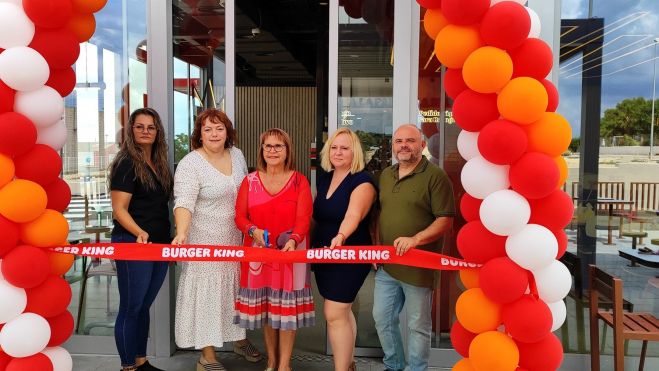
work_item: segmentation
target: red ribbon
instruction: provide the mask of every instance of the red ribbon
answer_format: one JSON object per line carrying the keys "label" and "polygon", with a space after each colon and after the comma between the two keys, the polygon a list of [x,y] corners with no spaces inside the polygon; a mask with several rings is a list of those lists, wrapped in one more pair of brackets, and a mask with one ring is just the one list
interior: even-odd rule
{"label": "red ribbon", "polygon": [[393,264],[440,270],[456,270],[481,267],[479,264],[469,263],[463,260],[444,255],[421,250],[412,249],[402,256],[395,255],[395,249],[391,246],[343,246],[335,249],[323,248],[282,252],[276,249],[238,246],[188,245],[121,243],[96,243],[88,244],[67,245],[50,248],[52,251],[98,258],[124,260],[169,261],[228,261],[251,262],[308,263],[370,263]]}

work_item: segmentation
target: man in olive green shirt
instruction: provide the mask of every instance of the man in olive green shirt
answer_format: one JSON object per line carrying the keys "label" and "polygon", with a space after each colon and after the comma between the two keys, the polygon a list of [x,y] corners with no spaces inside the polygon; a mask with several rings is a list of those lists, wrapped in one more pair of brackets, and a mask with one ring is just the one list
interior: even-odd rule
{"label": "man in olive green shirt", "polygon": [[[444,171],[432,164],[421,154],[426,145],[418,128],[409,123],[398,128],[393,136],[393,152],[398,163],[385,169],[379,178],[379,198],[381,209],[379,220],[379,236],[381,245],[393,245],[399,256],[414,248],[440,253],[444,234],[451,229],[454,212],[454,201],[451,183]],[[435,283],[436,272],[432,270],[398,265],[386,265],[376,272],[375,282],[373,316],[384,353],[384,364],[388,370],[403,370],[408,364],[410,371],[427,370],[431,341],[432,324],[431,313],[432,294]],[[399,314],[405,304],[407,308],[408,330],[408,360],[406,363],[399,325]]]}

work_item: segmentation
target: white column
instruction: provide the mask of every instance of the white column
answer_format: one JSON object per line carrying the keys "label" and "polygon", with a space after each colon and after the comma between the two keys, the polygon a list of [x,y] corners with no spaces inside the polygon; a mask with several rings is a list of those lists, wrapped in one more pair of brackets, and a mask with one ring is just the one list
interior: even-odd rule
{"label": "white column", "polygon": [[394,68],[393,91],[393,133],[401,124],[416,123],[417,116],[418,82],[418,67],[420,16],[420,7],[416,1],[395,1],[394,30]]}
{"label": "white column", "polygon": [[328,134],[330,135],[338,129],[338,91],[338,50],[339,36],[338,32],[339,24],[339,18],[338,14],[339,10],[339,5],[338,0],[331,0],[329,6],[329,32],[328,75]]}
{"label": "white column", "polygon": [[552,71],[547,79],[553,82],[558,89],[558,87],[560,44],[561,22],[561,0],[555,0],[551,1],[543,0],[529,0],[527,5],[537,13],[541,22],[541,33],[540,38],[550,46],[553,52],[554,60]]}

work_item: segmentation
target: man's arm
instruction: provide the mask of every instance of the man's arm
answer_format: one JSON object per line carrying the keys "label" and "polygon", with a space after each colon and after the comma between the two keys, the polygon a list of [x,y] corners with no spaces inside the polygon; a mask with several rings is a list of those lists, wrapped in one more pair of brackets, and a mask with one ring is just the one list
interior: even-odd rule
{"label": "man's arm", "polygon": [[435,219],[436,220],[423,230],[411,237],[400,237],[395,240],[393,245],[396,250],[397,255],[403,255],[412,248],[414,248],[419,245],[425,245],[436,241],[440,238],[451,228],[453,221],[453,217],[439,217]]}

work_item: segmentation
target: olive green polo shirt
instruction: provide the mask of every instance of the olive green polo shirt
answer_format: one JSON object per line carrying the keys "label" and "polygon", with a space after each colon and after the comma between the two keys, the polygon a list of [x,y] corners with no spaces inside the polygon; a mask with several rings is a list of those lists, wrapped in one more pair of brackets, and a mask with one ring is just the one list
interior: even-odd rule
{"label": "olive green polo shirt", "polygon": [[[421,161],[412,172],[401,179],[398,178],[398,163],[383,170],[379,180],[379,198],[381,210],[379,217],[379,226],[380,240],[383,245],[393,245],[394,240],[399,237],[411,237],[431,224],[439,217],[452,217],[455,213],[452,185],[446,173],[423,157]],[[395,279],[415,286],[424,287],[435,287],[437,271],[433,270],[393,264],[386,264],[383,269]],[[443,241],[443,236],[436,241],[429,244],[417,246],[417,249],[435,252],[441,252]]]}

